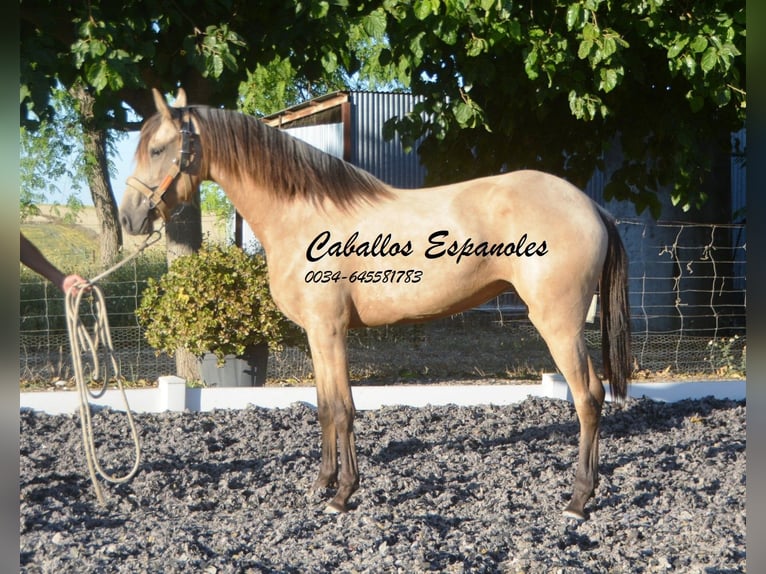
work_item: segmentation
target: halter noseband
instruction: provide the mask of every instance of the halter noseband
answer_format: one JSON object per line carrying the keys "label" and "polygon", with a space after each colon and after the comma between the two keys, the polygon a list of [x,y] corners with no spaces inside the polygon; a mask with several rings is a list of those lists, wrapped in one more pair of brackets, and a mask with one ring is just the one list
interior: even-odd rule
{"label": "halter noseband", "polygon": [[[189,111],[187,108],[183,108],[182,117],[183,122],[180,131],[182,138],[181,146],[179,152],[179,157],[173,160],[173,166],[158,186],[150,187],[135,177],[131,176],[127,179],[126,184],[139,192],[147,198],[151,209],[157,208],[164,200],[165,195],[172,184],[181,173],[185,173],[193,161],[195,135]],[[158,210],[163,220],[167,221],[167,216],[163,210]]]}

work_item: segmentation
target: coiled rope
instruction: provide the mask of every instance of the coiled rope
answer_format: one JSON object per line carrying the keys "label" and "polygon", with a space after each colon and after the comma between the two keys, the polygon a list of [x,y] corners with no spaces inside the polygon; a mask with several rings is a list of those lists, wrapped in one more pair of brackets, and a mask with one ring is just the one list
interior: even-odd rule
{"label": "coiled rope", "polygon": [[[118,484],[127,482],[135,476],[140,465],[141,451],[138,433],[125,391],[119,365],[114,352],[103,293],[97,282],[115,271],[142,253],[145,249],[159,240],[162,234],[156,230],[146,238],[136,252],[90,280],[84,285],[80,284],[68,290],[65,299],[66,317],[75,379],[79,397],[79,407],[84,449],[89,473],[99,503],[105,506],[105,500],[97,478],[97,474],[110,483]],[[135,450],[135,459],[131,470],[123,476],[115,476],[104,470],[97,458],[92,422],[90,398],[97,399],[104,395],[110,380],[115,380],[122,397]],[[92,323],[90,330],[81,319],[80,307],[86,294],[91,302]],[[91,363],[87,379],[83,358],[90,357]],[[89,382],[100,382],[100,388],[94,391],[90,388]]]}

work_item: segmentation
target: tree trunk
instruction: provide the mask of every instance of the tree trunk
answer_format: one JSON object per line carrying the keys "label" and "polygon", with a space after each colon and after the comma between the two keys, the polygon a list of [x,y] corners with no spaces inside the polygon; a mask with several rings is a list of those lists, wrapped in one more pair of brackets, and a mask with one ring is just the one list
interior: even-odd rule
{"label": "tree trunk", "polygon": [[116,259],[122,246],[122,233],[119,221],[116,200],[110,183],[107,153],[108,134],[106,130],[98,127],[94,113],[94,98],[89,92],[81,87],[71,88],[71,94],[78,102],[83,132],[82,138],[85,155],[87,159],[88,167],[86,175],[100,228],[100,264],[104,267],[110,266]]}
{"label": "tree trunk", "polygon": [[[194,205],[187,205],[166,223],[166,235],[167,257],[168,267],[176,258],[197,252],[201,246],[202,237],[201,213],[198,200]],[[177,375],[187,380],[197,380],[201,379],[199,367],[198,358],[184,349],[178,349],[175,354]]]}

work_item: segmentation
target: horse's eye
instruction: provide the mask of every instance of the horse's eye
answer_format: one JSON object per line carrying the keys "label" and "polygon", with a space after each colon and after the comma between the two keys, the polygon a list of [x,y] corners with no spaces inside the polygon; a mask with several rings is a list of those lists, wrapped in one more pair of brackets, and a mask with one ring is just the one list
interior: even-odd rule
{"label": "horse's eye", "polygon": [[152,158],[155,158],[159,156],[164,152],[165,148],[164,146],[160,147],[150,149],[150,154]]}

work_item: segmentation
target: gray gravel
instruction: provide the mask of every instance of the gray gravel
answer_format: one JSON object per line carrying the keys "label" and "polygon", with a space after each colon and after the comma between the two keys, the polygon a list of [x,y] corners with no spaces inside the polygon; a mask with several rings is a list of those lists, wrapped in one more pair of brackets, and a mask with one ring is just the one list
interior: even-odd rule
{"label": "gray gravel", "polygon": [[[507,407],[388,408],[359,413],[356,426],[362,484],[352,499],[354,510],[341,516],[321,513],[328,493],[306,494],[319,467],[319,431],[314,410],[300,404],[288,409],[137,415],[144,451],[140,473],[127,485],[104,485],[109,508],[97,505],[85,465],[78,416],[52,416],[21,412],[20,477],[20,559],[22,572],[203,572],[317,572],[613,572],[745,572],[745,403],[709,399],[668,404],[633,399],[621,408],[607,404],[601,435],[601,482],[589,506],[591,520],[579,524],[560,516],[570,492],[577,448],[577,425],[573,406],[563,401],[532,399]],[[124,413],[103,411],[95,417],[96,432],[105,439],[101,456],[107,469],[124,473],[132,462]]]}

